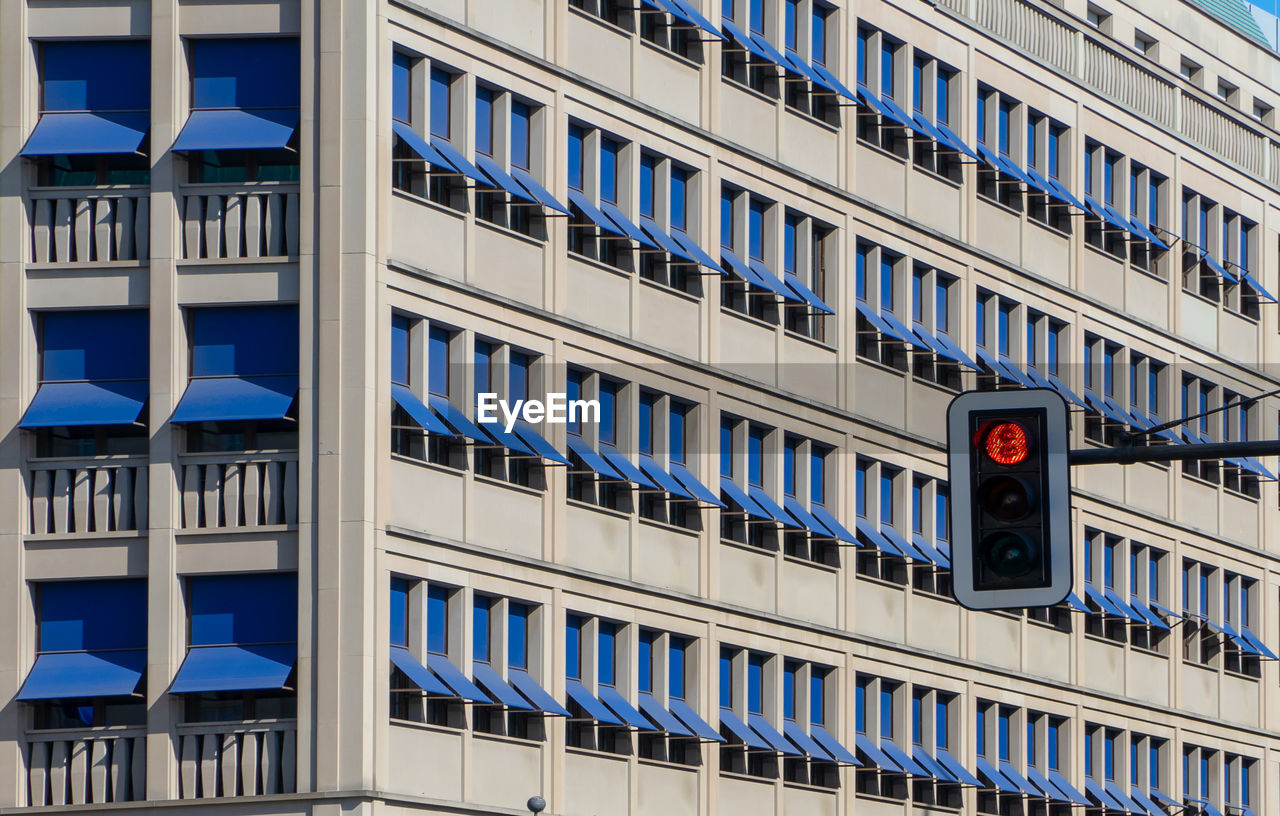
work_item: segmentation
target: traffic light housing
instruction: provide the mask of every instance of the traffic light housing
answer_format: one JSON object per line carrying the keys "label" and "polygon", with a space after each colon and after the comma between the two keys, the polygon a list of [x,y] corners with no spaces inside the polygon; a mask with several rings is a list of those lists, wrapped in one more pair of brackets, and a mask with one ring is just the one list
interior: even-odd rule
{"label": "traffic light housing", "polygon": [[952,562],[954,595],[961,604],[971,609],[1005,609],[1055,605],[1066,599],[1072,585],[1067,415],[1067,405],[1055,391],[1044,389],[965,393],[954,399],[948,410],[948,432]]}

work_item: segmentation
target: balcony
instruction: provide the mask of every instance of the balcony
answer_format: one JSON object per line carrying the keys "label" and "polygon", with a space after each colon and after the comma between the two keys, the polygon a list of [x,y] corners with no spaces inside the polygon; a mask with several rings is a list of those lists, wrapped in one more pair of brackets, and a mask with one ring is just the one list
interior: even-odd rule
{"label": "balcony", "polygon": [[178,726],[177,743],[179,766],[179,798],[188,799],[292,793],[296,790],[296,723],[291,721],[255,724],[244,723],[188,725]]}
{"label": "balcony", "polygon": [[147,461],[145,457],[103,457],[97,458],[42,459],[28,466],[29,533],[36,535],[60,535],[99,536],[105,533],[138,531],[147,527]]}
{"label": "balcony", "polygon": [[120,261],[146,261],[149,256],[149,193],[146,188],[116,189],[64,187],[33,190],[30,195],[31,260],[38,264],[101,264]]}
{"label": "balcony", "polygon": [[297,257],[300,227],[299,208],[299,189],[297,184],[260,183],[228,186],[203,184],[187,186],[180,195],[183,260],[200,260],[285,259]]}
{"label": "balcony", "polygon": [[28,736],[26,780],[29,806],[51,806],[94,804],[145,799],[145,730],[132,729],[97,729],[81,731],[58,730],[32,733]]}
{"label": "balcony", "polygon": [[181,495],[181,528],[187,530],[248,528],[272,525],[295,525],[297,521],[298,477],[298,459],[296,451],[278,454],[246,454],[241,456],[223,453],[183,455],[177,468],[178,488]]}

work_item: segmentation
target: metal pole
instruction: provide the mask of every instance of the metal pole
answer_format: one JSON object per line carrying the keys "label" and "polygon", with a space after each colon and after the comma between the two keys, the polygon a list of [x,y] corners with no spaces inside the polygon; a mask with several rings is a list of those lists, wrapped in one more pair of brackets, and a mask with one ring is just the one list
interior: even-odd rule
{"label": "metal pole", "polygon": [[1114,464],[1185,460],[1201,460],[1280,455],[1280,440],[1265,440],[1198,444],[1184,444],[1155,446],[1124,444],[1108,448],[1090,448],[1070,451],[1068,458],[1069,465]]}

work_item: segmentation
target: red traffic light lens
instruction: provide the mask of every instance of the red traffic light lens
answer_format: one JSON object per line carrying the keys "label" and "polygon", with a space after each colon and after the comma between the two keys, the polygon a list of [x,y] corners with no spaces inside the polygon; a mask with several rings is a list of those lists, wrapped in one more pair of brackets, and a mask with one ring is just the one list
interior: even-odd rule
{"label": "red traffic light lens", "polygon": [[1021,424],[1014,422],[997,422],[988,427],[983,437],[983,447],[987,456],[994,462],[1000,465],[1016,465],[1026,460],[1030,452],[1029,438],[1026,430]]}

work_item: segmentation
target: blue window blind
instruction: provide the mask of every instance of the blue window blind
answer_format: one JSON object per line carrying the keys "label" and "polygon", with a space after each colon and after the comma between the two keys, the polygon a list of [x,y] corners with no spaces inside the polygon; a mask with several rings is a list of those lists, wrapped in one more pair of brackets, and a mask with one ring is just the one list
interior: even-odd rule
{"label": "blue window blind", "polygon": [[294,108],[299,107],[301,58],[298,38],[210,38],[190,40],[192,80],[192,108],[199,109],[237,108],[241,109]]}
{"label": "blue window blind", "polygon": [[1199,215],[1199,241],[1204,249],[1209,249],[1209,240],[1207,224],[1210,211],[1212,208],[1212,203],[1202,203]]}
{"label": "blue window blind", "polygon": [[1097,535],[1086,537],[1084,552],[1084,565],[1083,563],[1084,578],[1086,583],[1092,583],[1093,579],[1093,564],[1096,546]]}
{"label": "blue window blind", "polygon": [[870,249],[866,244],[859,243],[855,255],[855,294],[858,300],[866,302],[866,269],[867,255]]}
{"label": "blue window blind", "polygon": [[1035,147],[1036,141],[1035,137],[1036,121],[1028,116],[1027,125],[1027,137],[1024,143],[1024,149],[1026,156],[1028,166],[1033,167],[1038,167],[1039,163],[1037,159]]}
{"label": "blue window blind", "polygon": [[810,467],[810,500],[812,504],[821,505],[825,504],[825,456],[827,452],[815,443],[811,446]]}
{"label": "blue window blind", "polygon": [[867,66],[868,47],[868,43],[871,32],[865,28],[859,27],[857,35],[857,53],[856,57],[857,69],[857,83],[863,87],[867,86],[868,64]]}
{"label": "blue window blind", "polygon": [[866,479],[869,466],[867,463],[859,462],[856,467],[855,474],[855,492],[856,514],[860,517],[866,518]]}
{"label": "blue window blind", "polygon": [[752,32],[762,34],[764,33],[764,0],[749,0],[750,18],[749,24]]}
{"label": "blue window blind", "polygon": [[1207,799],[1209,795],[1210,776],[1209,769],[1209,753],[1206,749],[1201,749],[1200,754],[1200,779],[1201,797]]}
{"label": "blue window blind", "polygon": [[617,141],[603,137],[600,141],[600,178],[599,191],[601,200],[617,204],[617,162],[621,146]]}
{"label": "blue window blind", "polygon": [[476,594],[473,601],[473,660],[487,662],[491,661],[490,644],[490,614],[492,606],[492,598]]}
{"label": "blue window blind", "polygon": [[895,56],[897,49],[897,45],[883,38],[881,54],[881,92],[883,96],[895,97]]}
{"label": "blue window blind", "polygon": [[912,287],[911,303],[912,319],[916,322],[923,322],[923,295],[926,271],[922,269],[917,269],[913,271],[911,283]]}
{"label": "blue window blind", "polygon": [[783,255],[784,271],[793,273],[797,272],[796,242],[797,238],[797,231],[800,220],[799,216],[789,215],[784,220],[784,250]]}
{"label": "blue window blind", "polygon": [[685,419],[688,406],[672,400],[670,405],[669,422],[669,453],[670,461],[677,463],[685,463]]}
{"label": "blue window blind", "polygon": [[949,540],[948,492],[940,485],[936,488],[935,497],[935,536],[938,541],[944,542]]}
{"label": "blue window blind", "polygon": [[1115,204],[1115,176],[1120,156],[1108,151],[1104,155],[1104,173],[1103,177],[1104,189],[1103,193],[1106,203],[1111,204]]}
{"label": "blue window blind", "polygon": [[1104,769],[1105,779],[1110,781],[1115,779],[1115,735],[1107,731],[1104,736]]}
{"label": "blue window blind", "polygon": [[512,100],[511,105],[510,164],[514,167],[530,170],[530,150],[532,119],[532,106],[522,101]]}
{"label": "blue window blind", "polygon": [[[571,369],[567,372],[566,383],[566,400],[571,403],[580,400],[582,387],[583,373],[575,369]],[[581,430],[581,417],[583,412],[571,412],[572,419],[567,422],[567,429],[569,433],[580,434]]]}
{"label": "blue window blind", "polygon": [[1114,541],[1108,540],[1104,542],[1103,553],[1103,577],[1104,587],[1114,589],[1115,543]]}
{"label": "blue window blind", "polygon": [[1202,387],[1199,393],[1199,406],[1198,413],[1201,414],[1199,420],[1200,430],[1202,434],[1207,434],[1209,429],[1209,417],[1206,415],[1208,411],[1208,401],[1209,395],[1207,390]]}
{"label": "blue window blind", "polygon": [[509,357],[508,390],[510,399],[529,399],[529,370],[532,363],[532,356],[521,352],[509,351]]}
{"label": "blue window blind", "polygon": [[188,579],[190,642],[192,646],[240,644],[293,643],[297,636],[297,578],[295,573],[259,573],[238,575],[195,576]]}
{"label": "blue window blind", "polygon": [[618,385],[612,381],[601,378],[599,385],[600,419],[598,429],[600,442],[611,444],[615,443],[616,429],[616,401]]}
{"label": "blue window blind", "polygon": [[986,313],[988,304],[990,300],[990,296],[979,295],[976,302],[975,317],[975,330],[976,342],[979,347],[987,348],[986,323]]}
{"label": "blue window blind", "polygon": [[949,331],[949,306],[950,280],[940,275],[935,275],[936,286],[935,291],[935,315],[936,331],[945,334]]}
{"label": "blue window blind", "polygon": [[893,311],[895,299],[894,294],[894,265],[897,258],[889,253],[882,250],[881,254],[880,275],[880,298],[882,310]]}
{"label": "blue window blind", "polygon": [[440,654],[447,654],[449,637],[449,601],[451,592],[448,588],[436,585],[428,586],[427,603],[427,626],[428,642],[427,647],[429,652]]}
{"label": "blue window blind", "polygon": [[392,112],[393,120],[407,123],[411,122],[411,80],[413,59],[400,51],[393,54],[392,73]]}
{"label": "blue window blind", "polygon": [[763,448],[765,432],[763,428],[752,426],[749,431],[748,438],[748,481],[750,485],[763,486]]}
{"label": "blue window blind", "polygon": [[1209,615],[1208,572],[1202,564],[1199,580],[1199,606],[1200,614],[1207,618]]}
{"label": "blue window blind", "polygon": [[668,651],[668,693],[671,698],[678,699],[683,699],[685,695],[685,661],[688,640],[670,635]]}
{"label": "blue window blind", "polygon": [[193,377],[294,375],[298,373],[299,337],[298,311],[296,305],[280,306],[226,307],[193,309],[190,314],[192,331],[191,372]]}
{"label": "blue window blind", "polygon": [[474,387],[477,393],[492,391],[492,355],[494,350],[493,345],[485,341],[476,340],[474,350]]}
{"label": "blue window blind", "polygon": [[132,649],[145,649],[147,645],[146,596],[146,581],[141,579],[48,582],[38,584],[39,611],[38,652],[98,651]]}
{"label": "blue window blind", "polygon": [[1093,370],[1092,359],[1093,339],[1086,336],[1086,341],[1083,350],[1083,375],[1084,385],[1087,390],[1093,388]]}
{"label": "blue window blind", "polygon": [[894,495],[893,488],[894,474],[889,471],[882,465],[880,480],[880,523],[892,526],[894,518]]}
{"label": "blue window blind", "polygon": [[1130,176],[1129,195],[1131,215],[1137,215],[1139,203],[1138,188],[1139,175],[1141,168],[1135,165],[1132,170]]}
{"label": "blue window blind", "polygon": [[797,31],[799,12],[799,0],[786,0],[784,11],[784,42],[786,49],[795,52],[798,48]]}
{"label": "blue window blind", "polygon": [[950,119],[949,114],[949,94],[951,79],[955,73],[938,66],[936,74],[935,87],[936,121],[940,124],[949,124]]}
{"label": "blue window blind", "polygon": [[408,646],[408,604],[409,582],[403,578],[392,578],[390,582],[390,644],[394,646]]}
{"label": "blue window blind", "polygon": [[430,82],[431,134],[448,140],[451,136],[451,96],[453,76],[441,68],[432,68],[430,75]]}
{"label": "blue window blind", "polygon": [[585,132],[584,128],[578,125],[571,125],[569,129],[568,146],[568,186],[572,189],[583,190],[583,167]]}
{"label": "blue window blind", "polygon": [[733,476],[733,463],[732,438],[733,428],[731,420],[726,419],[722,421],[720,431],[720,452],[721,474],[724,476]]}
{"label": "blue window blind", "polygon": [[1049,718],[1047,728],[1047,765],[1049,770],[1060,770],[1059,763],[1059,742],[1060,738],[1059,734],[1061,721],[1055,718]]}
{"label": "blue window blind", "polygon": [[641,392],[638,408],[638,432],[639,452],[649,454],[653,454],[653,409],[656,395],[649,392]]}
{"label": "blue window blind", "polygon": [[1154,174],[1150,174],[1150,183],[1148,189],[1148,224],[1155,227],[1159,222],[1159,196],[1160,182],[1164,180]]}
{"label": "blue window blind", "polygon": [[922,718],[923,698],[918,694],[914,694],[912,700],[912,739],[914,745],[922,745]]}
{"label": "blue window blind", "polygon": [[641,630],[638,644],[638,669],[637,686],[639,692],[653,692],[652,666],[654,641],[658,634],[650,630]]}
{"label": "blue window blind", "polygon": [[495,94],[491,88],[481,86],[476,89],[476,98],[475,149],[477,153],[492,156],[493,152],[493,106]]}
{"label": "blue window blind", "polygon": [[794,661],[786,661],[784,666],[783,681],[783,718],[790,720],[795,720],[796,675],[800,665]]}
{"label": "blue window blind", "polygon": [[949,746],[949,739],[947,719],[947,702],[939,696],[935,703],[935,744],[937,748],[946,750]]}
{"label": "blue window blind", "polygon": [[733,245],[733,194],[731,190],[725,188],[722,192],[720,210],[721,242],[722,247],[732,249]]}
{"label": "blue window blind", "polygon": [[41,382],[126,380],[146,380],[149,372],[148,314],[146,310],[59,311],[40,313],[41,350]]}
{"label": "blue window blind", "polygon": [[41,71],[41,111],[71,112],[92,111],[147,111],[150,107],[150,52],[148,39],[133,40],[58,42],[45,42],[40,45]]}
{"label": "blue window blind", "polygon": [[615,682],[615,649],[617,625],[606,621],[601,621],[598,626],[597,649],[597,682],[602,685],[613,686]]}
{"label": "blue window blind", "polygon": [[979,89],[977,98],[976,121],[976,133],[978,142],[985,145],[987,141],[986,124],[987,112],[986,114],[987,104],[992,91],[984,89]]}
{"label": "blue window blind", "polygon": [[784,442],[783,459],[783,486],[785,496],[796,496],[796,454],[797,440],[788,437]]}
{"label": "blue window blind", "polygon": [[1012,304],[1003,301],[999,303],[998,314],[998,353],[1002,355],[1008,355],[1010,348],[1010,319],[1013,308]]}
{"label": "blue window blind", "polygon": [[811,62],[826,65],[826,58],[827,22],[831,9],[814,2],[813,7],[812,28]]}
{"label": "blue window blind", "polygon": [[866,732],[866,681],[860,680],[855,684],[855,728],[857,733],[862,734]]}
{"label": "blue window blind", "polygon": [[1057,375],[1059,370],[1058,361],[1058,347],[1060,326],[1054,322],[1050,322],[1047,334],[1047,350],[1046,354],[1047,362],[1047,370],[1049,374]]}
{"label": "blue window blind", "polygon": [[450,332],[442,328],[432,327],[429,332],[428,345],[428,386],[430,394],[447,398],[449,394],[450,367],[449,362],[449,347],[451,336]]}
{"label": "blue window blind", "polygon": [[733,652],[728,647],[722,647],[719,660],[719,694],[721,707],[731,708],[733,704],[733,694],[732,671]]}
{"label": "blue window blind", "polygon": [[1026,336],[1025,359],[1029,362],[1033,362],[1037,361],[1036,324],[1035,320],[1028,320],[1026,327]]}
{"label": "blue window blind", "polygon": [[1154,790],[1159,789],[1160,783],[1159,764],[1159,747],[1155,740],[1151,740],[1149,746],[1149,757],[1148,761],[1149,777],[1149,787]]}
{"label": "blue window blind", "polygon": [[924,85],[924,72],[926,61],[925,57],[917,56],[913,59],[912,74],[912,91],[913,107],[915,111],[924,112],[923,83]]}
{"label": "blue window blind", "polygon": [[1033,720],[1029,716],[1026,725],[1026,752],[1027,762],[1029,766],[1035,766],[1035,725]]}
{"label": "blue window blind", "polygon": [[980,706],[977,711],[975,721],[975,742],[977,754],[984,757],[987,756],[986,748],[985,725],[985,711],[984,707]]}
{"label": "blue window blind", "polygon": [[894,735],[894,694],[892,689],[882,688],[880,694],[880,739],[892,739]]}
{"label": "blue window blind", "polygon": [[825,721],[824,711],[825,691],[825,672],[811,666],[810,673],[810,725],[823,725]]}
{"label": "blue window blind", "polygon": [[1093,758],[1093,737],[1097,729],[1091,729],[1086,731],[1084,749],[1084,763],[1086,776],[1096,779]]}
{"label": "blue window blind", "polygon": [[583,622],[583,617],[576,615],[568,615],[566,622],[566,677],[572,679],[581,679],[581,641]]}
{"label": "blue window blind", "polygon": [[924,500],[923,491],[923,484],[918,480],[913,482],[912,489],[912,532],[915,533],[923,534],[923,504]]}
{"label": "blue window blind", "polygon": [[1130,784],[1136,787],[1139,783],[1138,760],[1139,752],[1139,748],[1136,737],[1130,742]]}
{"label": "blue window blind", "polygon": [[1001,708],[998,713],[998,741],[999,759],[1007,762],[1010,758],[1010,715],[1007,709]]}
{"label": "blue window blind", "polygon": [[1084,187],[1086,195],[1092,195],[1093,191],[1093,155],[1095,151],[1095,145],[1089,143],[1086,147],[1084,158]]}
{"label": "blue window blind", "polygon": [[747,713],[763,714],[763,676],[765,656],[761,654],[751,653],[748,657],[748,671],[747,676],[748,686]]}
{"label": "blue window blind", "polygon": [[752,259],[763,260],[764,255],[763,240],[763,222],[765,207],[765,202],[752,198],[749,205],[749,254]]}
{"label": "blue window blind", "polygon": [[643,153],[641,157],[640,170],[640,214],[651,218],[655,217],[654,188],[657,162],[657,158],[653,154]]}
{"label": "blue window blind", "polygon": [[733,20],[734,16],[734,12],[735,4],[734,0],[722,0],[722,17]]}
{"label": "blue window blind", "polygon": [[1011,120],[1013,108],[1015,103],[1001,100],[998,110],[998,144],[1000,153],[1006,156],[1010,154],[1011,130]]}
{"label": "blue window blind", "polygon": [[1061,126],[1051,123],[1048,129],[1047,169],[1051,179],[1058,179],[1060,172],[1060,162],[1061,138],[1065,129]]}
{"label": "blue window blind", "polygon": [[410,320],[402,315],[392,315],[391,363],[391,382],[409,386],[410,381],[409,370],[410,365],[409,358]]}
{"label": "blue window blind", "polygon": [[525,604],[516,602],[508,602],[507,660],[509,668],[528,669],[528,628],[529,606]]}
{"label": "blue window blind", "polygon": [[687,230],[687,192],[689,173],[687,169],[672,165],[670,172],[670,188],[669,219],[671,228],[683,232]]}
{"label": "blue window blind", "polygon": [[1130,555],[1129,586],[1129,590],[1132,595],[1136,595],[1138,591],[1138,563],[1136,548],[1131,550]]}

